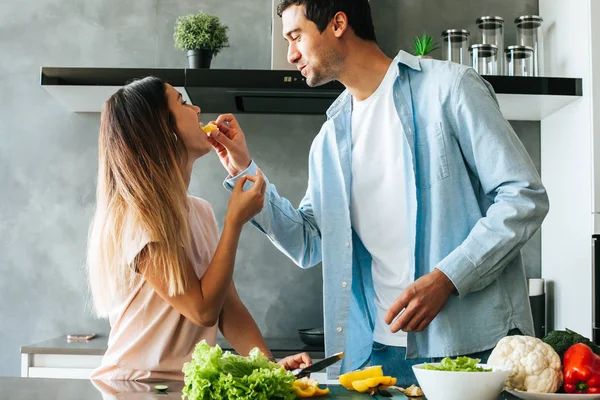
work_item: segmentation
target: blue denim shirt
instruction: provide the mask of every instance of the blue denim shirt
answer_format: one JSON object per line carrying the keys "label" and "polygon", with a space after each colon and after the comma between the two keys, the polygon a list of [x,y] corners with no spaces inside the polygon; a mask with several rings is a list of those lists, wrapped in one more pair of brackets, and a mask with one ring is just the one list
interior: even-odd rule
{"label": "blue denim shirt", "polygon": [[[408,235],[414,254],[412,260],[416,279],[437,268],[448,276],[458,290],[424,332],[408,333],[407,358],[454,356],[473,353],[492,348],[513,327],[528,335],[534,335],[532,319],[520,249],[539,227],[548,210],[548,197],[537,172],[522,144],[500,110],[492,87],[472,69],[457,64],[435,60],[421,60],[401,51],[396,58],[398,73],[394,85],[393,100],[402,124],[405,143],[403,155],[408,212]],[[267,181],[265,206],[252,222],[283,252],[302,268],[308,268],[322,262],[324,282],[324,318],[326,354],[344,351],[346,355],[342,363],[329,368],[329,377],[363,366],[370,359],[375,314],[374,291],[371,270],[371,257],[352,228],[350,212],[352,142],[351,137],[351,95],[346,90],[329,108],[326,120],[310,149],[308,188],[298,209],[279,195],[274,185]],[[246,174],[256,175],[257,165],[253,162],[247,170],[235,178],[228,177],[224,184],[230,191],[238,178]]]}

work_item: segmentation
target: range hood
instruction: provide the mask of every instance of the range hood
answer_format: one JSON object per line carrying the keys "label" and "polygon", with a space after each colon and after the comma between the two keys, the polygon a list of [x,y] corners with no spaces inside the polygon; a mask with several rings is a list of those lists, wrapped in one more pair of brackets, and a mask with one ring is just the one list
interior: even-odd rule
{"label": "range hood", "polygon": [[337,82],[333,82],[318,88],[311,88],[306,85],[305,79],[298,71],[262,70],[186,70],[186,81],[185,88],[193,103],[199,105],[206,112],[220,113],[229,110],[239,113],[296,114],[324,114],[327,109],[343,90],[343,86]]}
{"label": "range hood", "polygon": [[41,85],[69,109],[75,112],[101,112],[102,105],[110,95],[131,80],[151,75],[159,77],[172,85],[182,93],[185,99],[201,107],[204,113],[223,113],[227,112],[281,114],[323,114],[344,88],[336,81],[317,88],[311,88],[306,85],[304,77],[297,71],[273,70],[229,70],[207,69],[146,69],[124,68],[67,68],[41,67]]}

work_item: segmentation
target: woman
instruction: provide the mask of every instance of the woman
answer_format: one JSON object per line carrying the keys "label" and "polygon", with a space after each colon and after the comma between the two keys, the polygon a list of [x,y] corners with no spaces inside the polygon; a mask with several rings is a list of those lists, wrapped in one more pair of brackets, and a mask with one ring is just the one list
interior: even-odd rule
{"label": "woman", "polygon": [[[185,102],[177,90],[154,76],[133,82],[116,92],[106,103],[101,118],[96,213],[91,227],[88,248],[89,279],[96,312],[100,316],[109,318],[111,326],[108,348],[101,365],[92,375],[93,379],[114,380],[183,379],[182,365],[189,360],[196,344],[204,338],[211,346],[216,344],[217,328],[240,355],[247,355],[254,346],[260,348],[268,357],[272,356],[255,322],[241,301],[232,280],[237,246],[243,225],[261,210],[264,198],[265,182],[261,174],[247,178],[255,184],[249,190],[243,191],[244,180],[237,185],[230,200],[220,240],[214,214],[208,202],[187,195],[194,161],[211,151],[212,146],[199,124],[200,108]],[[311,362],[307,354],[301,354],[279,361],[287,369],[301,368]]]}

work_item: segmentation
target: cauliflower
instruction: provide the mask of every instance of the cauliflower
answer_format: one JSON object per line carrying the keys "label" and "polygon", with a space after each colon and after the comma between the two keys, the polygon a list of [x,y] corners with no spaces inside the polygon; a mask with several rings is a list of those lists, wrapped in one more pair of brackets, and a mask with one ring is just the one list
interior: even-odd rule
{"label": "cauliflower", "polygon": [[526,336],[508,336],[499,341],[488,360],[488,364],[498,366],[505,366],[512,370],[507,380],[506,385],[508,389],[514,389],[531,392],[550,393],[556,392],[562,384],[563,378],[560,358],[551,346],[537,338]]}

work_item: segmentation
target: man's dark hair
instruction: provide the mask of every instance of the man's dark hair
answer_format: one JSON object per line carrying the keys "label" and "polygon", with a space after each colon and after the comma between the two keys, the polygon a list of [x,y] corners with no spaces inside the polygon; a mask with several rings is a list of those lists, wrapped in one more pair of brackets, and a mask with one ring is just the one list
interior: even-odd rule
{"label": "man's dark hair", "polygon": [[369,2],[368,0],[281,0],[277,9],[277,13],[280,17],[285,10],[291,6],[305,6],[305,15],[307,19],[315,23],[320,33],[323,32],[337,12],[344,12],[348,19],[348,23],[358,37],[362,39],[375,42],[376,38]]}

